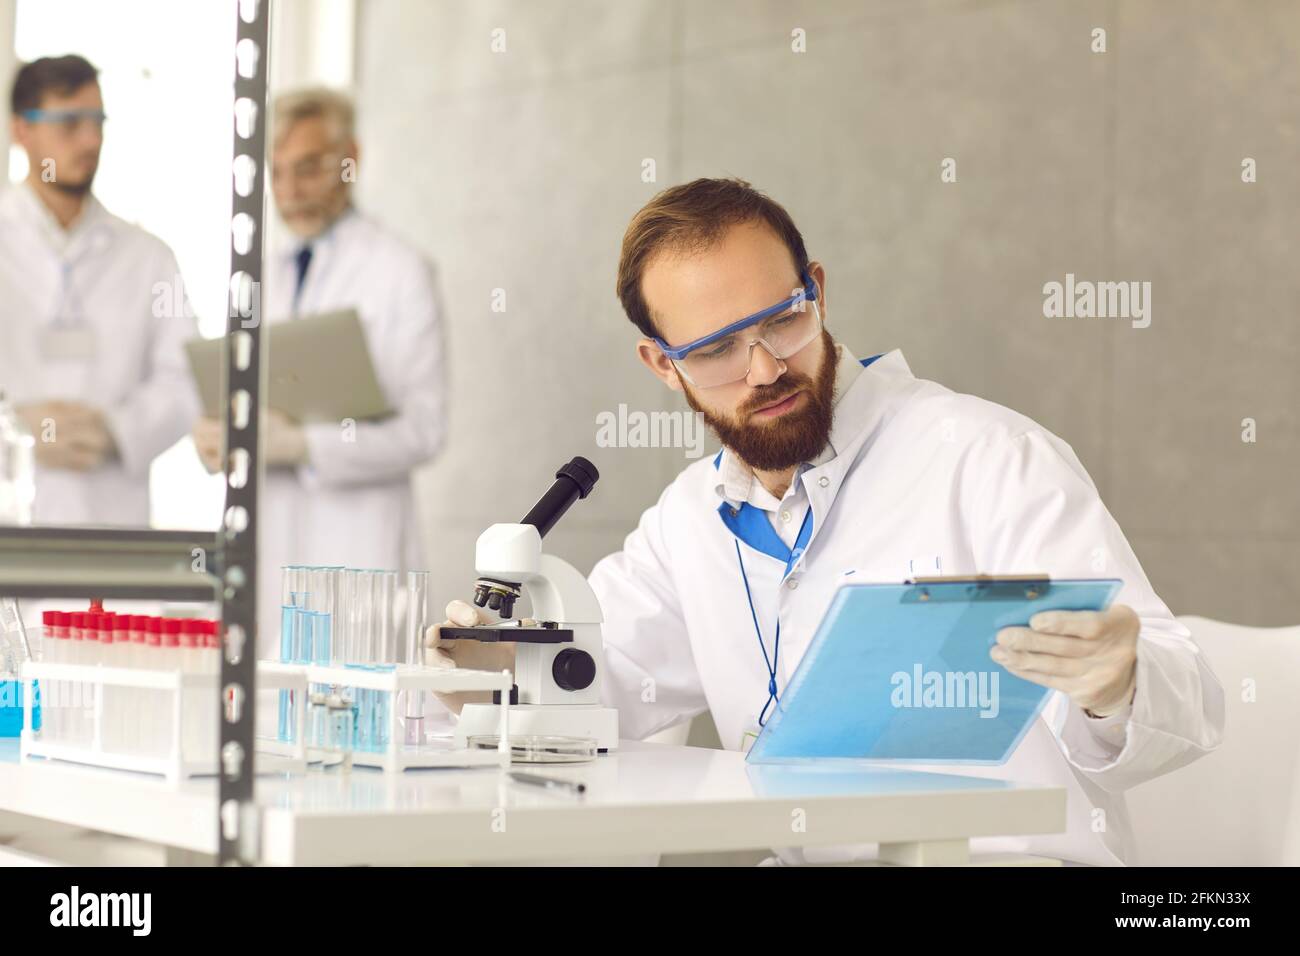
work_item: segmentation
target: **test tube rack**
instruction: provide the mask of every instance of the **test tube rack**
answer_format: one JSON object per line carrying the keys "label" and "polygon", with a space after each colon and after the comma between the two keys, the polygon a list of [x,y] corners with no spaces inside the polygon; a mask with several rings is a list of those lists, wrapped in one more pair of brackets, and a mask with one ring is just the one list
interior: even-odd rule
{"label": "test tube rack", "polygon": [[[33,731],[33,694],[25,695],[20,754],[24,761],[38,757],[162,775],[172,781],[191,776],[216,773],[215,728],[212,750],[205,754],[186,751],[185,693],[205,691],[215,698],[216,675],[137,668],[124,668],[77,664],[26,662],[23,667],[24,680],[73,686],[90,701],[88,740],[81,742],[44,740]],[[148,753],[134,753],[116,748],[105,740],[105,688],[115,688],[164,691],[170,718],[165,744]],[[46,725],[50,719],[46,708]]]}
{"label": "test tube rack", "polygon": [[[386,747],[376,751],[353,749],[352,764],[393,772],[419,768],[509,767],[508,729],[510,673],[402,665],[382,670],[259,661],[257,665],[259,689],[294,691],[293,734],[288,742],[260,735],[254,738],[257,752],[281,758],[273,770],[300,770],[324,757],[322,749],[308,746],[306,708],[308,685],[326,684],[336,687],[380,691],[391,695],[391,722]],[[87,739],[80,742],[44,739],[34,732],[34,694],[25,695],[20,750],[22,760],[49,759],[161,775],[171,781],[217,774],[216,737],[207,745],[194,746],[192,708],[185,706],[189,692],[206,703],[216,696],[217,674],[32,661],[23,664],[22,680],[78,686],[91,702]],[[394,704],[404,692],[455,692],[488,690],[500,692],[500,743],[496,750],[473,750],[437,740],[412,747],[403,742],[401,709]],[[166,695],[164,742],[147,752],[132,752],[105,741],[105,687],[160,691]]]}
{"label": "test tube rack", "polygon": [[[210,744],[193,745],[194,711],[185,704],[189,692],[205,706],[215,705],[218,674],[183,671],[30,661],[23,663],[23,680],[76,686],[91,702],[88,740],[80,742],[46,740],[34,732],[33,694],[25,694],[20,747],[21,760],[48,759],[160,775],[173,783],[189,777],[217,775],[217,740],[214,720]],[[166,694],[167,731],[165,744],[142,754],[115,747],[105,740],[105,687],[160,691]],[[294,690],[299,703],[298,726],[302,726],[306,695],[306,677],[301,671],[279,665],[265,666],[259,661],[259,684],[263,687]],[[284,758],[268,770],[301,770],[306,768],[306,752],[302,744],[286,746],[280,742],[259,736],[255,741],[256,750]]]}
{"label": "test tube rack", "polygon": [[[420,768],[459,768],[489,766],[508,768],[511,760],[508,738],[509,698],[513,680],[509,670],[500,672],[404,665],[375,670],[333,665],[310,665],[279,665],[301,668],[309,685],[325,684],[338,687],[387,692],[393,704],[387,743],[384,749],[376,751],[356,749],[352,751],[352,764],[394,772]],[[499,742],[497,750],[477,750],[456,747],[450,742],[426,742],[414,747],[404,744],[400,709],[396,705],[400,694],[407,692],[455,693],[466,691],[496,691],[500,707]]]}

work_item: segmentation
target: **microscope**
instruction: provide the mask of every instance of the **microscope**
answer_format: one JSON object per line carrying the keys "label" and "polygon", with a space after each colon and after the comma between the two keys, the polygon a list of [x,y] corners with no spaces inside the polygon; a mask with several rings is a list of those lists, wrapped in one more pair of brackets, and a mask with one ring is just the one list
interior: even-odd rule
{"label": "microscope", "polygon": [[[498,612],[502,621],[473,627],[442,626],[442,638],[516,642],[514,681],[509,700],[509,736],[593,737],[601,753],[618,748],[618,711],[601,705],[600,695],[603,654],[601,631],[602,615],[598,600],[584,576],[566,562],[542,551],[542,539],[575,501],[588,495],[599,477],[597,469],[583,457],[575,457],[557,471],[553,485],[518,524],[493,524],[477,538],[474,604]],[[493,704],[465,704],[455,732],[456,746],[465,747],[470,736],[499,734],[500,691],[496,691]],[[511,620],[516,600],[526,591],[535,623]]]}

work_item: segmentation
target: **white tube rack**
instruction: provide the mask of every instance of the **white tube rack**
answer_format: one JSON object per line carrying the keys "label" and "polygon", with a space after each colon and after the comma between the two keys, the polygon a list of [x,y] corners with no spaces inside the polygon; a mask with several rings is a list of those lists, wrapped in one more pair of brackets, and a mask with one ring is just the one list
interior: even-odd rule
{"label": "white tube rack", "polygon": [[[215,775],[217,771],[216,725],[211,753],[197,756],[185,750],[185,696],[188,691],[209,695],[215,709],[218,675],[168,670],[30,661],[23,664],[23,681],[66,682],[92,688],[94,705],[91,740],[86,744],[43,740],[35,734],[33,727],[33,694],[24,694],[23,728],[20,739],[20,759],[44,758],[161,775],[172,781],[194,776]],[[107,748],[103,739],[105,686],[161,690],[169,693],[170,729],[166,754],[133,753]]]}
{"label": "white tube rack", "polygon": [[[381,751],[352,750],[352,764],[393,772],[416,768],[509,767],[510,757],[508,742],[509,691],[513,682],[509,671],[495,672],[400,665],[394,670],[368,670],[348,667],[291,664],[261,661],[257,663],[259,689],[295,691],[293,742],[262,736],[255,737],[256,750],[282,759],[267,771],[303,770],[311,759],[320,759],[322,752],[306,745],[306,706],[309,684],[323,684],[388,692],[393,703],[388,745]],[[41,758],[161,775],[170,781],[217,774],[216,741],[210,754],[196,755],[186,752],[186,691],[216,697],[218,675],[165,670],[32,661],[23,664],[23,681],[66,682],[94,688],[93,731],[89,743],[43,740],[33,732],[33,694],[24,694],[24,712],[20,743],[21,760]],[[486,690],[500,691],[500,743],[496,750],[474,750],[426,743],[414,748],[403,743],[398,694],[405,691],[454,692]],[[103,703],[105,686],[161,690],[170,693],[171,726],[166,753],[140,754],[105,747]]]}
{"label": "white tube rack", "polygon": [[[392,701],[388,743],[383,751],[352,750],[353,765],[376,767],[389,773],[419,768],[459,768],[483,766],[509,767],[511,756],[508,739],[509,698],[513,680],[509,670],[499,672],[403,665],[384,670],[369,670],[338,665],[296,665],[302,667],[309,685],[319,684],[389,692]],[[444,746],[427,743],[414,747],[402,743],[402,717],[397,703],[401,692],[429,692],[448,693],[491,690],[499,692],[500,709],[499,742],[497,750],[477,750],[455,747],[449,742]]]}
{"label": "white tube rack", "polygon": [[[215,708],[218,674],[31,661],[24,664],[23,681],[67,682],[94,689],[93,733],[89,744],[44,740],[33,733],[33,694],[25,694],[20,747],[21,759],[42,758],[161,775],[170,781],[217,774],[215,729],[211,752],[197,756],[186,752],[186,691],[206,697]],[[150,754],[130,753],[104,746],[103,688],[107,686],[162,690],[170,693],[171,730],[167,753]],[[305,727],[306,683],[304,668],[258,661],[258,680],[261,687],[295,691],[295,727]],[[305,771],[308,758],[300,731],[294,744],[267,737],[255,737],[256,751],[281,758],[261,769],[267,772]]]}
{"label": "white tube rack", "polygon": [[309,759],[305,740],[307,693],[305,670],[302,666],[271,661],[257,661],[256,665],[258,690],[286,690],[294,692],[294,740],[290,742],[282,741],[275,737],[255,734],[255,747],[258,753],[274,755],[288,761],[288,765],[277,769],[305,770]]}

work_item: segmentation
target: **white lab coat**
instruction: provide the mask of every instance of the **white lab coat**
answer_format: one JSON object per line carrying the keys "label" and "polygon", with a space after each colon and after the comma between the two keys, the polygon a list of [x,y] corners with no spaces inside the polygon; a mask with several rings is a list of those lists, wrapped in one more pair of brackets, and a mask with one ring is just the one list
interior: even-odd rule
{"label": "white lab coat", "polygon": [[[1223,731],[1223,691],[1190,635],[1154,593],[1136,558],[1069,445],[1021,414],[914,376],[897,349],[870,363],[836,401],[831,452],[798,476],[813,512],[813,533],[806,550],[783,581],[785,561],[740,544],[758,619],[770,654],[777,614],[782,625],[777,689],[785,688],[834,592],[843,581],[898,582],[919,574],[1048,573],[1054,577],[1117,577],[1125,581],[1116,601],[1132,606],[1141,619],[1135,699],[1130,710],[1095,721],[1058,691],[1005,766],[912,766],[949,773],[1056,784],[1068,791],[1068,831],[1054,836],[973,840],[973,850],[1032,853],[1096,864],[1122,863],[1132,848],[1123,790],[1183,765],[1218,746]],[[681,472],[626,540],[624,550],[600,561],[589,577],[605,611],[605,700],[619,709],[622,736],[638,739],[710,709],[725,747],[737,750],[767,697],[768,678],[734,551],[737,538],[721,520],[723,460],[701,459]],[[873,856],[874,846],[779,851],[791,863]]]}
{"label": "white lab coat", "polygon": [[296,244],[267,257],[263,314],[271,323],[346,308],[357,309],[380,385],[396,415],[381,421],[356,423],[354,441],[346,441],[342,426],[331,423],[305,425],[310,463],[295,469],[267,469],[260,509],[259,562],[259,654],[278,658],[281,565],[290,564],[332,565],[405,571],[424,568],[410,479],[414,469],[435,457],[445,437],[443,350],[440,310],[433,268],[418,250],[351,208],[313,243],[313,257],[295,307]]}
{"label": "white lab coat", "polygon": [[[197,334],[193,317],[186,306],[178,266],[170,249],[159,238],[111,214],[91,195],[71,229],[65,232],[27,184],[19,184],[0,192],[0,385],[15,405],[58,399],[83,402],[103,411],[120,457],[89,473],[38,467],[33,517],[36,524],[107,524],[144,527],[149,521],[149,466],[153,459],[187,432],[198,409],[181,343]],[[94,348],[52,359],[46,345],[50,328],[58,320],[88,336]],[[63,294],[65,266],[69,293]]]}

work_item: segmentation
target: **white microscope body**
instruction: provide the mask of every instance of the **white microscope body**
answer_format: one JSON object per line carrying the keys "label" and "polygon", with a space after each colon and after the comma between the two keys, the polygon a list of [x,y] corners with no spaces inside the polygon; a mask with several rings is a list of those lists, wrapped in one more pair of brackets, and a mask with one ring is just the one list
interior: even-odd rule
{"label": "white microscope body", "polygon": [[[510,737],[532,735],[593,737],[601,751],[615,750],[618,743],[618,711],[601,705],[601,681],[604,664],[601,628],[603,618],[598,600],[584,576],[563,559],[542,552],[542,537],[575,499],[586,496],[598,476],[593,465],[577,457],[558,472],[555,484],[520,524],[494,524],[479,536],[476,547],[476,604],[498,610],[504,620],[511,616],[515,597],[526,592],[531,602],[531,614],[539,625],[527,627],[504,621],[472,628],[443,628],[444,637],[516,642],[514,681],[508,716]],[[499,704],[465,704],[455,732],[457,746],[465,746],[469,736],[500,734]]]}

